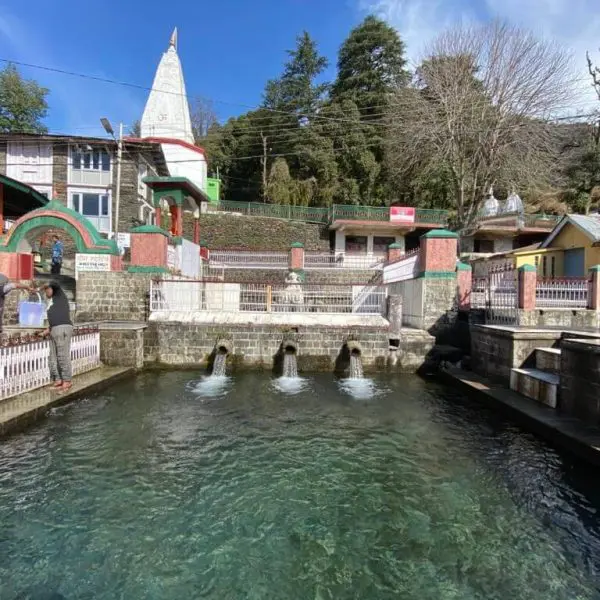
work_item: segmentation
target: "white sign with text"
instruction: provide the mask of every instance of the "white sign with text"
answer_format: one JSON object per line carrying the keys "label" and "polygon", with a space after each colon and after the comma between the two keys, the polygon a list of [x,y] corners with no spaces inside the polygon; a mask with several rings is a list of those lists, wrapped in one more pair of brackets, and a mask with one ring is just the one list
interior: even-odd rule
{"label": "white sign with text", "polygon": [[77,280],[80,272],[107,272],[111,271],[111,255],[95,254],[81,254],[76,254],[75,269],[75,277]]}

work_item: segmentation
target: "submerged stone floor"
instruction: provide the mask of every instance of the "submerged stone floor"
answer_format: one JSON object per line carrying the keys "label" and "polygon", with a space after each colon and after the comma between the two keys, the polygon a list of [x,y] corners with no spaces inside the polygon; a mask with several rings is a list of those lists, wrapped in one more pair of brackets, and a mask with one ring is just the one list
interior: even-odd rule
{"label": "submerged stone floor", "polygon": [[73,378],[73,386],[68,392],[61,394],[49,386],[27,392],[0,402],[0,437],[11,434],[44,417],[48,409],[65,404],[107,385],[130,372],[130,368],[102,367]]}
{"label": "submerged stone floor", "polygon": [[444,372],[450,381],[476,393],[479,399],[488,404],[503,410],[518,423],[544,438],[552,444],[562,448],[597,466],[600,466],[600,429],[594,426],[588,425],[580,419],[563,414],[556,410],[523,396],[472,372],[467,371],[454,367],[449,367]]}

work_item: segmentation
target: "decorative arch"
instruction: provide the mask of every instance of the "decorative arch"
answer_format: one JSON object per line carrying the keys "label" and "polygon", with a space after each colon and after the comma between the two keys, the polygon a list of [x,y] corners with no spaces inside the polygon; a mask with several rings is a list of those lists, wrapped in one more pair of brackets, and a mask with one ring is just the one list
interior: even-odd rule
{"label": "decorative arch", "polygon": [[115,241],[103,238],[89,220],[75,211],[66,207],[59,201],[53,200],[44,207],[37,209],[26,214],[17,221],[6,235],[0,238],[0,252],[18,252],[22,241],[26,239],[27,234],[33,231],[42,231],[52,229],[58,229],[63,231],[72,238],[79,253],[98,254],[107,254],[119,256],[119,250]]}

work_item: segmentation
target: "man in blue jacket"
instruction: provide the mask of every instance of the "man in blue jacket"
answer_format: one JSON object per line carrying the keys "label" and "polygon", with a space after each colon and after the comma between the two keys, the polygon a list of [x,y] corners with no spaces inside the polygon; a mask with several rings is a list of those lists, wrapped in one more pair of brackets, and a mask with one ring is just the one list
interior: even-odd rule
{"label": "man in blue jacket", "polygon": [[51,273],[60,275],[61,270],[62,266],[64,249],[63,244],[59,239],[58,235],[53,235],[53,241],[51,263]]}

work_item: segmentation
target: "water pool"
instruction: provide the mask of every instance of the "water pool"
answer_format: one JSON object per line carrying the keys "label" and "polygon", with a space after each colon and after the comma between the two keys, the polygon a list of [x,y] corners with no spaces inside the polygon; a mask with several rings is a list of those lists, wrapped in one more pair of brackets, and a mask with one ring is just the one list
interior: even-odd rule
{"label": "water pool", "polygon": [[276,380],[260,373],[213,379],[187,373],[147,373],[114,386],[108,392],[54,411],[47,421],[0,444],[0,599],[290,599],[541,600],[598,598],[600,555],[600,493],[592,480],[596,475],[447,387],[415,377],[379,378],[349,384],[323,374],[303,380]]}

